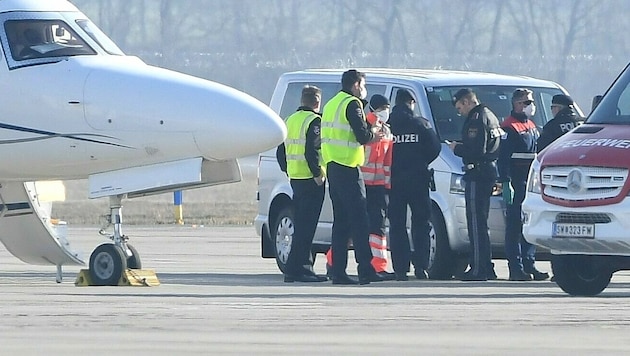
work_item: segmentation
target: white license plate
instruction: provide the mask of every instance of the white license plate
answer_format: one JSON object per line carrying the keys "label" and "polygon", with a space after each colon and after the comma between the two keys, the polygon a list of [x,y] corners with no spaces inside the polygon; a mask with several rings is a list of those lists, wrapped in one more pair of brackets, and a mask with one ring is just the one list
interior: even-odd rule
{"label": "white license plate", "polygon": [[561,238],[565,237],[572,238],[594,238],[595,234],[595,224],[562,223],[553,223],[552,236]]}

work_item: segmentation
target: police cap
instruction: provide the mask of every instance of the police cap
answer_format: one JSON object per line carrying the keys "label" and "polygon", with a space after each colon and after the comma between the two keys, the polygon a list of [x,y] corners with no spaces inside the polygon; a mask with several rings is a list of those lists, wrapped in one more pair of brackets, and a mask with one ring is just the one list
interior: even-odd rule
{"label": "police cap", "polygon": [[565,106],[570,106],[574,105],[574,101],[573,100],[570,96],[562,94],[557,94],[559,95],[554,95],[552,99],[552,104],[560,105]]}
{"label": "police cap", "polygon": [[409,91],[405,89],[399,89],[397,92],[395,101],[396,105],[407,104],[415,100]]}

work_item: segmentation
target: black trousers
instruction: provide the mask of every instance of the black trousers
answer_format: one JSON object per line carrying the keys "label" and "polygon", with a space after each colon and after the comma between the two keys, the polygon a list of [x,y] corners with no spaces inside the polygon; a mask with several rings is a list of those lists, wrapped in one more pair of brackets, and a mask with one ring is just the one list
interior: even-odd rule
{"label": "black trousers", "polygon": [[465,186],[465,196],[467,227],[470,244],[470,254],[469,259],[470,271],[474,276],[487,277],[493,272],[491,245],[488,230],[488,218],[492,189],[496,180],[496,176],[481,175],[468,173],[464,176]]}
{"label": "black trousers", "polygon": [[348,243],[352,238],[355,254],[355,259],[358,264],[357,270],[360,275],[368,275],[376,272],[371,264],[372,255],[369,243],[369,230],[365,187],[364,182],[358,167],[349,167],[330,161],[327,165],[327,176],[329,184],[329,192],[332,203],[333,213],[332,239],[331,243],[333,268],[333,276],[342,276],[346,274],[348,258]]}
{"label": "black trousers", "polygon": [[312,178],[310,179],[292,179],[290,181],[293,192],[294,224],[294,230],[291,248],[286,265],[286,273],[294,275],[314,274],[313,267],[313,260],[311,252],[312,242],[319,218],[324,198],[325,190],[325,185],[318,186]]}
{"label": "black trousers", "polygon": [[[427,269],[429,260],[430,238],[430,227],[429,223],[431,211],[431,203],[429,195],[429,182],[424,178],[414,179],[407,177],[396,179],[392,178],[392,185],[389,198],[388,215],[390,223],[390,247],[393,269],[396,274],[404,274],[410,271],[410,261],[414,264],[415,270]],[[411,211],[411,234],[414,250],[412,254],[406,224],[408,206]]]}
{"label": "black trousers", "polygon": [[366,185],[366,194],[367,208],[369,220],[369,233],[381,236],[385,236],[385,225],[387,213],[388,199],[387,193],[384,185]]}

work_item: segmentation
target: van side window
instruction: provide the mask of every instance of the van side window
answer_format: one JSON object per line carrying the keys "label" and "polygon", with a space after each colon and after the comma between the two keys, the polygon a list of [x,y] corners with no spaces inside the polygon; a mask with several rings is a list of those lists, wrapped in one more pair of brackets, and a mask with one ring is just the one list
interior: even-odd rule
{"label": "van side window", "polygon": [[461,132],[464,120],[458,117],[458,113],[453,105],[452,100],[450,96],[442,96],[437,93],[433,92],[427,94],[427,96],[438,135],[442,140],[461,141]]}
{"label": "van side window", "polygon": [[540,92],[538,97],[536,101],[536,108],[537,114],[534,118],[534,121],[539,130],[542,130],[546,122],[550,121],[554,117],[551,111],[551,104],[553,96],[551,93],[545,92]]}
{"label": "van side window", "polygon": [[630,71],[625,70],[619,77],[613,86],[609,89],[595,109],[588,118],[586,122],[594,124],[621,124],[626,125],[630,124]]}
{"label": "van side window", "polygon": [[323,82],[291,82],[288,86],[283,99],[280,111],[280,117],[285,119],[296,111],[300,104],[302,88],[306,85],[313,85],[319,87],[322,91],[322,109],[326,102],[332,98],[341,88],[341,83]]}
{"label": "van side window", "polygon": [[413,96],[416,103],[414,110],[414,115],[416,116],[420,116],[425,117],[420,110],[420,105],[418,105],[418,100],[417,96],[414,91],[410,88],[397,87],[393,87],[392,90],[390,98],[391,107],[395,106],[395,99],[397,94],[399,90],[404,89],[409,91],[412,95]]}
{"label": "van side window", "polygon": [[[280,112],[280,116],[284,119],[293,114],[300,105],[301,94],[302,88],[306,85],[313,85],[319,87],[322,91],[322,103],[321,107],[322,109],[327,102],[341,90],[341,84],[334,82],[291,82],[288,86],[283,99]],[[386,87],[387,86],[379,84],[366,84],[366,88],[368,91],[368,101],[372,94],[377,94],[385,95]]]}
{"label": "van side window", "polygon": [[621,117],[625,117],[626,121],[630,115],[630,87],[626,87],[621,94],[619,98],[619,100],[617,104],[617,116]]}
{"label": "van side window", "polygon": [[[372,95],[376,94],[385,95],[386,89],[387,89],[386,85],[376,84],[372,84],[368,83],[366,83],[366,88],[368,92],[368,97],[365,99],[368,100]],[[369,77],[368,80],[369,82]]]}

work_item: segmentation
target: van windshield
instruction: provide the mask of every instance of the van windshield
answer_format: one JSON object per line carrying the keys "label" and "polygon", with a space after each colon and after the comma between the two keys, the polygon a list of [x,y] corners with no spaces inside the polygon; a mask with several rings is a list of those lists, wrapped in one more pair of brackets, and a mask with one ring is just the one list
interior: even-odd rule
{"label": "van windshield", "polygon": [[602,100],[586,121],[586,123],[593,124],[611,124],[630,125],[630,64],[619,77],[608,91]]}
{"label": "van windshield", "polygon": [[[453,104],[452,99],[455,93],[465,87],[459,86],[451,86],[447,87],[427,87],[426,90],[431,112],[438,134],[442,140],[461,141],[461,132],[465,119],[459,116]],[[480,102],[490,108],[501,122],[509,116],[512,109],[511,99],[512,93],[518,88],[514,86],[466,86],[466,88],[471,88],[477,95]],[[557,94],[563,94],[561,90],[557,88],[548,88],[526,87],[534,92],[534,98],[536,106],[536,113],[533,120],[540,131],[545,123],[553,118],[550,108],[552,97]]]}

